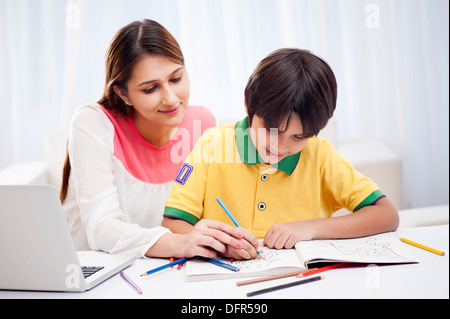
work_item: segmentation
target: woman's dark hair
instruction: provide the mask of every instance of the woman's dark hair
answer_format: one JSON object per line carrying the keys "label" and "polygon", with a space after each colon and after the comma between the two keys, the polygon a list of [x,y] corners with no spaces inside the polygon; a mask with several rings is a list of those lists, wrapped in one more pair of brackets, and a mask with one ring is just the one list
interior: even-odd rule
{"label": "woman's dark hair", "polygon": [[[333,72],[326,62],[308,51],[294,48],[276,50],[261,61],[249,79],[245,91],[245,100],[249,117],[250,126],[254,115],[260,116],[267,128],[277,128],[284,131],[288,128],[290,115],[297,114],[301,121],[303,128],[303,137],[311,137],[317,135],[326,125],[328,121],[332,116],[336,106],[337,92],[337,83]],[[280,125],[287,120],[286,128],[281,129]]]}
{"label": "woman's dark hair", "polygon": [[114,91],[114,86],[127,93],[127,82],[131,78],[134,67],[139,60],[144,56],[162,56],[167,58],[178,64],[184,65],[184,58],[180,46],[172,35],[160,24],[152,20],[144,20],[132,22],[118,31],[111,41],[106,54],[105,63],[106,71],[105,86],[103,94],[98,103],[107,109],[112,111],[116,111],[123,115],[130,115],[131,109]]}
{"label": "woman's dark hair", "polygon": [[[114,89],[115,86],[123,92],[127,92],[127,83],[131,77],[136,64],[143,56],[161,56],[169,59],[178,64],[184,65],[184,58],[180,46],[173,36],[161,25],[155,21],[146,19],[146,20],[133,22],[120,29],[111,40],[105,58],[105,67],[106,72],[104,92],[98,103],[107,109],[118,115],[126,116],[131,115],[132,107],[126,104],[117,94]],[[69,156],[67,152],[63,169],[62,188],[61,186],[60,196],[61,204],[67,196],[69,178],[71,169]]]}

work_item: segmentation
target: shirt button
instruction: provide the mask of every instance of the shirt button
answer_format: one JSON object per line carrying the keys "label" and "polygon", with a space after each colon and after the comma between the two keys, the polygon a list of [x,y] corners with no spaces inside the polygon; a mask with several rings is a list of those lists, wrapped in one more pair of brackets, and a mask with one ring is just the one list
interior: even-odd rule
{"label": "shirt button", "polygon": [[258,205],[258,208],[260,211],[264,211],[266,208],[266,204],[264,202],[260,202]]}
{"label": "shirt button", "polygon": [[261,180],[263,181],[266,181],[268,178],[268,174],[264,174],[261,176]]}

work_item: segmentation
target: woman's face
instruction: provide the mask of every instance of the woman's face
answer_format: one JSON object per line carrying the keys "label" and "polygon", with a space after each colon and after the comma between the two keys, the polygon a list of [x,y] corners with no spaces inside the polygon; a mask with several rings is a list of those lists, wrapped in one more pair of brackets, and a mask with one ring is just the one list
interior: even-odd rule
{"label": "woman's face", "polygon": [[132,76],[127,84],[127,93],[125,98],[119,94],[125,100],[127,99],[134,109],[133,119],[135,123],[139,122],[154,127],[176,127],[181,123],[189,98],[189,81],[187,73],[183,65],[175,63],[167,58],[158,56],[145,56],[135,65]]}

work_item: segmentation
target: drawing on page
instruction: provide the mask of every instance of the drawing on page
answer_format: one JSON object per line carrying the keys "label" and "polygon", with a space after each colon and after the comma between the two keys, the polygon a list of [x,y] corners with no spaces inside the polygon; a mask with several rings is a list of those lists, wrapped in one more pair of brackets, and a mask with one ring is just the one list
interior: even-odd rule
{"label": "drawing on page", "polygon": [[309,247],[309,254],[328,255],[334,255],[352,257],[359,257],[363,258],[368,257],[374,257],[386,260],[404,258],[392,250],[389,242],[383,242],[374,237],[366,237],[359,239],[353,239],[347,242],[345,240],[333,241],[324,240],[316,243],[315,247]]}
{"label": "drawing on page", "polygon": [[276,250],[265,247],[263,247],[262,254],[263,258],[247,260],[238,261],[234,261],[230,264],[239,268],[239,271],[251,271],[260,270],[268,268],[275,262],[283,262],[283,257],[286,253],[285,249]]}

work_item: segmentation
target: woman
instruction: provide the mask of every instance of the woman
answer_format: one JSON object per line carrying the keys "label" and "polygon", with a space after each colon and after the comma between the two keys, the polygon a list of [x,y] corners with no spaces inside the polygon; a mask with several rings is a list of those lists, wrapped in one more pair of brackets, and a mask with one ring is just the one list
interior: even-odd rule
{"label": "woman", "polygon": [[[227,244],[239,246],[237,238],[243,237],[240,230],[223,223],[206,221],[186,235],[172,234],[168,229],[161,226],[164,204],[170,191],[174,177],[201,133],[216,124],[214,116],[205,108],[188,106],[189,92],[189,80],[184,65],[184,58],[178,43],[166,29],[156,22],[149,20],[134,22],[120,29],[111,42],[106,57],[106,83],[103,95],[99,102],[82,106],[76,110],[70,125],[68,148],[63,174],[63,182],[60,196],[76,250],[101,250],[111,253],[125,253],[140,257],[146,256],[167,257],[191,257],[197,255],[213,258],[218,252],[225,253]],[[179,151],[188,148],[181,161]]]}

